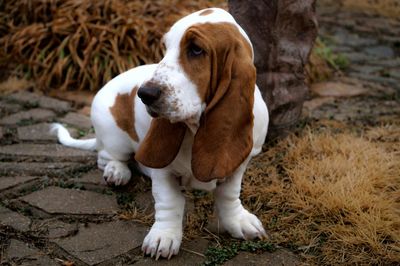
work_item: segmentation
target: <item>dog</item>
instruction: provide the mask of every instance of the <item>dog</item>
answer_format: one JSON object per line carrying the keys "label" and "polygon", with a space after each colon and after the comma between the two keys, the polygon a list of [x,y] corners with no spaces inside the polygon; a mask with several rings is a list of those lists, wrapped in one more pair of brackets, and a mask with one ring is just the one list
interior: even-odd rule
{"label": "dog", "polygon": [[168,258],[178,253],[182,238],[182,224],[185,200],[181,192],[181,186],[214,192],[216,208],[220,225],[234,237],[245,239],[264,238],[266,233],[260,220],[243,207],[240,200],[241,181],[249,160],[261,151],[267,132],[269,119],[267,107],[256,84],[256,70],[253,63],[253,49],[249,37],[228,12],[217,8],[209,8],[191,14],[177,21],[164,36],[166,50],[164,58],[157,64],[140,66],[124,72],[107,83],[95,96],[91,110],[91,119],[97,138],[86,140],[73,139],[62,125],[54,124],[53,129],[61,144],[72,147],[98,151],[98,167],[104,171],[104,178],[108,184],[125,185],[131,179],[131,173],[127,165],[133,155],[139,169],[152,179],[152,192],[155,202],[155,221],[144,240],[142,247],[143,252],[152,256]]}

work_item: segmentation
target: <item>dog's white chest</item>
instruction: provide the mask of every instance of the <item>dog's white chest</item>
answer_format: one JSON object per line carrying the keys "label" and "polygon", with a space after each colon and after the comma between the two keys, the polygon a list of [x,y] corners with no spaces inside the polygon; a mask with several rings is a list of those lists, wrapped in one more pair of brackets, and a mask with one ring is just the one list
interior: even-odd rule
{"label": "dog's white chest", "polygon": [[170,166],[174,175],[178,178],[179,184],[183,187],[187,189],[196,189],[208,191],[212,191],[216,188],[217,180],[213,180],[209,182],[201,182],[196,179],[193,174],[191,167],[193,135],[190,131],[187,131],[181,147],[179,152],[177,156]]}

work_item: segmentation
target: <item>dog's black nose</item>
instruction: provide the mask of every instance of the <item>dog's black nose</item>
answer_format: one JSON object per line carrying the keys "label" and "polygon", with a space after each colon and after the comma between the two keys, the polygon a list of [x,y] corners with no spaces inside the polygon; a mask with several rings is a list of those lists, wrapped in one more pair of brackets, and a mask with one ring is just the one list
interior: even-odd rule
{"label": "dog's black nose", "polygon": [[141,86],[143,87],[140,87],[137,93],[137,94],[144,104],[149,105],[153,104],[156,100],[158,100],[161,94],[161,90],[158,88],[153,86],[149,87],[145,86]]}

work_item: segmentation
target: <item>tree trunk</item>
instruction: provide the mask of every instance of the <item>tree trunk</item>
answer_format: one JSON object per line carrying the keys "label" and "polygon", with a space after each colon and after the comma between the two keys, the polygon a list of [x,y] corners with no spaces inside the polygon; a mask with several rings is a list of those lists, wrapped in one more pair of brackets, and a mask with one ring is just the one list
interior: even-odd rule
{"label": "tree trunk", "polygon": [[268,106],[270,115],[269,137],[285,136],[298,121],[300,117],[303,103],[308,93],[308,88],[305,82],[305,66],[308,61],[308,57],[317,35],[317,24],[315,10],[315,0],[229,0],[229,9],[231,13],[248,34],[253,44],[255,55],[255,65],[257,69],[257,83]]}

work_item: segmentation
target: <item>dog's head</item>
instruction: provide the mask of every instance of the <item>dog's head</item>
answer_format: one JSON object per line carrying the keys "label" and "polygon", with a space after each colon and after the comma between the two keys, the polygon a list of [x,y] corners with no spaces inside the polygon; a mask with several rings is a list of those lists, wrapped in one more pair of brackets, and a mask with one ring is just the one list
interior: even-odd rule
{"label": "dog's head", "polygon": [[229,13],[221,9],[212,8],[200,11],[183,18],[174,24],[164,38],[166,49],[166,55],[159,64],[152,77],[139,88],[138,95],[146,106],[149,114],[155,117],[148,133],[135,157],[138,161],[147,166],[155,168],[163,168],[172,162],[178,152],[187,128],[195,134],[192,150],[192,170],[195,177],[201,181],[207,181],[217,178],[224,178],[230,176],[239,165],[246,159],[252,148],[253,105],[256,73],[253,63],[253,52],[251,44],[246,34]]}

